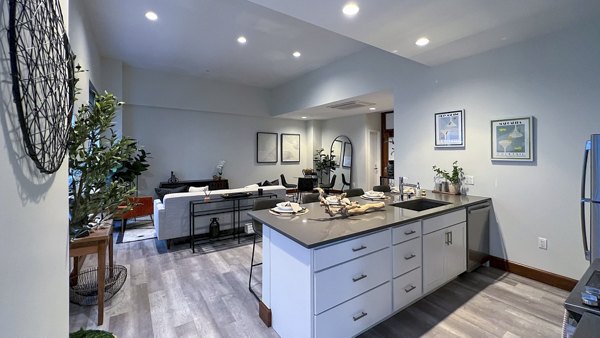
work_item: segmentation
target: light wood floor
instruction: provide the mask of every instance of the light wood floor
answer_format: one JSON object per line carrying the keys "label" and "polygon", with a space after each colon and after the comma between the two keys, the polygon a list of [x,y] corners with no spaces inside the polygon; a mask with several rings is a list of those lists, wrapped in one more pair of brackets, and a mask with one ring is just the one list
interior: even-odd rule
{"label": "light wood floor", "polygon": [[[145,240],[131,243],[115,244],[115,262],[127,267],[129,275],[123,289],[106,305],[104,325],[98,328],[110,331],[121,338],[154,337],[279,337],[272,329],[266,328],[257,315],[257,301],[246,289],[252,245],[205,254],[193,254],[184,244],[167,251],[163,243],[153,240]],[[466,274],[365,333],[360,337],[560,337],[563,310],[562,303],[569,293],[513,274],[507,274],[492,268],[481,268],[472,273]],[[86,307],[70,304],[70,327],[72,332],[80,328],[96,328],[97,311],[95,306]],[[85,265],[95,266],[94,259],[89,259]],[[260,268],[256,275],[260,278]]]}

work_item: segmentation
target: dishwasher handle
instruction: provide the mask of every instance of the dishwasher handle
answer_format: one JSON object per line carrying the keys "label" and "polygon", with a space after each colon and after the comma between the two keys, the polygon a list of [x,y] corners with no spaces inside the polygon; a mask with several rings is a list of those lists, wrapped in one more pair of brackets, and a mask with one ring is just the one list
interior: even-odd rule
{"label": "dishwasher handle", "polygon": [[482,203],[484,204],[473,206],[468,208],[468,212],[469,214],[474,213],[480,213],[489,212],[490,208],[490,204],[488,203]]}

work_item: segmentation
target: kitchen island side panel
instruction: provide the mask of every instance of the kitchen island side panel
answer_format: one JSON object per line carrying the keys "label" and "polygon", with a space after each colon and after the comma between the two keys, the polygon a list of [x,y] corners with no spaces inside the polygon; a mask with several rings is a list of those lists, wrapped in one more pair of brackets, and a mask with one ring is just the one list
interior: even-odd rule
{"label": "kitchen island side panel", "polygon": [[304,247],[277,232],[271,230],[269,242],[270,250],[269,268],[270,272],[270,299],[272,314],[272,327],[282,337],[312,337],[312,312],[311,301],[312,297],[311,278],[311,250]]}

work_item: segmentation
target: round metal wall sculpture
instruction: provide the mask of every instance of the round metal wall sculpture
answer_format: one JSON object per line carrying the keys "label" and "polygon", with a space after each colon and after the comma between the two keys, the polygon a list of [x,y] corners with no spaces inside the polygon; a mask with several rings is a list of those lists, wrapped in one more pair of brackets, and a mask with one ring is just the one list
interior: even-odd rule
{"label": "round metal wall sculpture", "polygon": [[17,109],[18,117],[27,152],[41,173],[53,173],[59,169],[66,154],[69,131],[73,110],[75,90],[74,67],[74,57],[71,51],[63,21],[62,14],[58,0],[11,0],[9,4],[10,15],[8,36],[14,101]]}

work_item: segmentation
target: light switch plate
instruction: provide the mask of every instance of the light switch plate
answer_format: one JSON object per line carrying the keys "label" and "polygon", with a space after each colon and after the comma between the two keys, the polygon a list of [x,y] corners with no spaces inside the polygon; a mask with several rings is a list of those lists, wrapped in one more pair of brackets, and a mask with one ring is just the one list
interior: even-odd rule
{"label": "light switch plate", "polygon": [[547,250],[547,240],[546,238],[538,237],[538,248],[545,250]]}
{"label": "light switch plate", "polygon": [[474,176],[470,175],[465,175],[464,178],[464,184],[467,185],[474,185]]}

